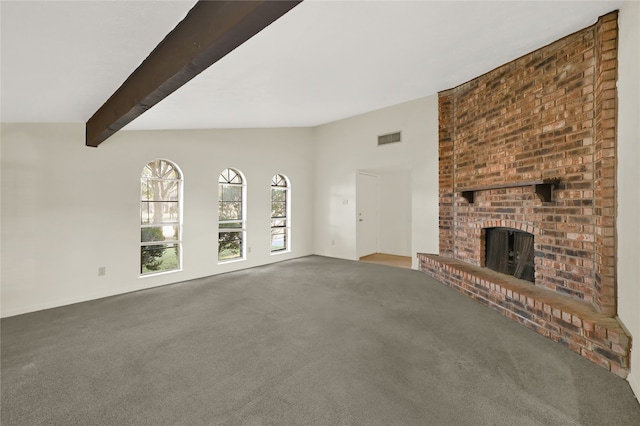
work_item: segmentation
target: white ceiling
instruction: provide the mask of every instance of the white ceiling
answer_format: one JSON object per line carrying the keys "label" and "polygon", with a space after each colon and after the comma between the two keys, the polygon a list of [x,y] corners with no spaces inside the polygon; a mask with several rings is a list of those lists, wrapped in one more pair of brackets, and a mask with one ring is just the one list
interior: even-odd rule
{"label": "white ceiling", "polygon": [[[126,129],[162,129],[314,126],[429,95],[453,87],[562,37],[594,23],[597,17],[620,7],[622,0],[609,1],[315,1],[306,0],[298,6],[130,124]],[[187,13],[195,1],[4,1],[0,2],[1,26],[1,117],[3,122],[85,122],[107,99],[162,39]]]}

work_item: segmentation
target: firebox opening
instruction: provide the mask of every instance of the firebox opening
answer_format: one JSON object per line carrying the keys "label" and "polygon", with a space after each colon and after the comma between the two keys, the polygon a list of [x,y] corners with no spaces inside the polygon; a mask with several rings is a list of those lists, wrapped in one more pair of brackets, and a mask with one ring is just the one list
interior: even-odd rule
{"label": "firebox opening", "polygon": [[486,228],[486,244],[485,248],[486,262],[486,267],[495,271],[513,276],[531,282],[535,282],[534,249],[534,238],[533,234],[517,230],[506,228]]}

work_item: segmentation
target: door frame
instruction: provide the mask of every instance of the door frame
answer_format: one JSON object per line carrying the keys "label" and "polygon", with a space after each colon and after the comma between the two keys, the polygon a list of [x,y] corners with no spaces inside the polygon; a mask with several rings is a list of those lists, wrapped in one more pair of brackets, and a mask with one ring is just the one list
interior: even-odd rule
{"label": "door frame", "polygon": [[[356,237],[356,258],[359,259],[364,256],[378,252],[379,236],[379,181],[378,183],[379,176],[374,173],[357,170],[356,173],[356,202],[355,215]],[[360,234],[360,228],[359,224],[361,211],[360,210],[363,200],[362,201],[363,191],[362,193],[359,175],[367,176],[375,178],[375,199],[368,201],[373,201],[372,205],[374,206],[375,216],[374,220],[375,240],[375,247],[373,253],[368,253],[369,249],[365,249],[366,253],[363,252],[362,244],[363,244],[362,238]]]}

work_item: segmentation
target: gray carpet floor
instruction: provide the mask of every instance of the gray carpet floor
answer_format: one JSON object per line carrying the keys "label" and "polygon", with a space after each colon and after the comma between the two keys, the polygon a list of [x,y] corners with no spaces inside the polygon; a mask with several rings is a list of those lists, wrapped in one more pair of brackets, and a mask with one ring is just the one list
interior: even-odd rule
{"label": "gray carpet floor", "polygon": [[416,271],[315,256],[9,318],[1,320],[2,425],[522,425],[640,425],[640,408],[627,382],[554,343]]}

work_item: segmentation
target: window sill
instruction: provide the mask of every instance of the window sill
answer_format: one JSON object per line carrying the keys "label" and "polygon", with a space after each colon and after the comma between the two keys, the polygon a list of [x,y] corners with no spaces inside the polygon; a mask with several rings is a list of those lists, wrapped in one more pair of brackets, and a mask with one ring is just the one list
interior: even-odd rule
{"label": "window sill", "polygon": [[243,257],[243,258],[232,259],[220,261],[218,261],[218,265],[222,265],[232,263],[241,262],[246,260],[247,259]]}
{"label": "window sill", "polygon": [[156,277],[158,276],[171,274],[184,271],[182,270],[184,269],[177,269],[175,270],[158,272],[156,273],[150,273],[142,275],[139,275],[138,278],[141,279],[152,277]]}

